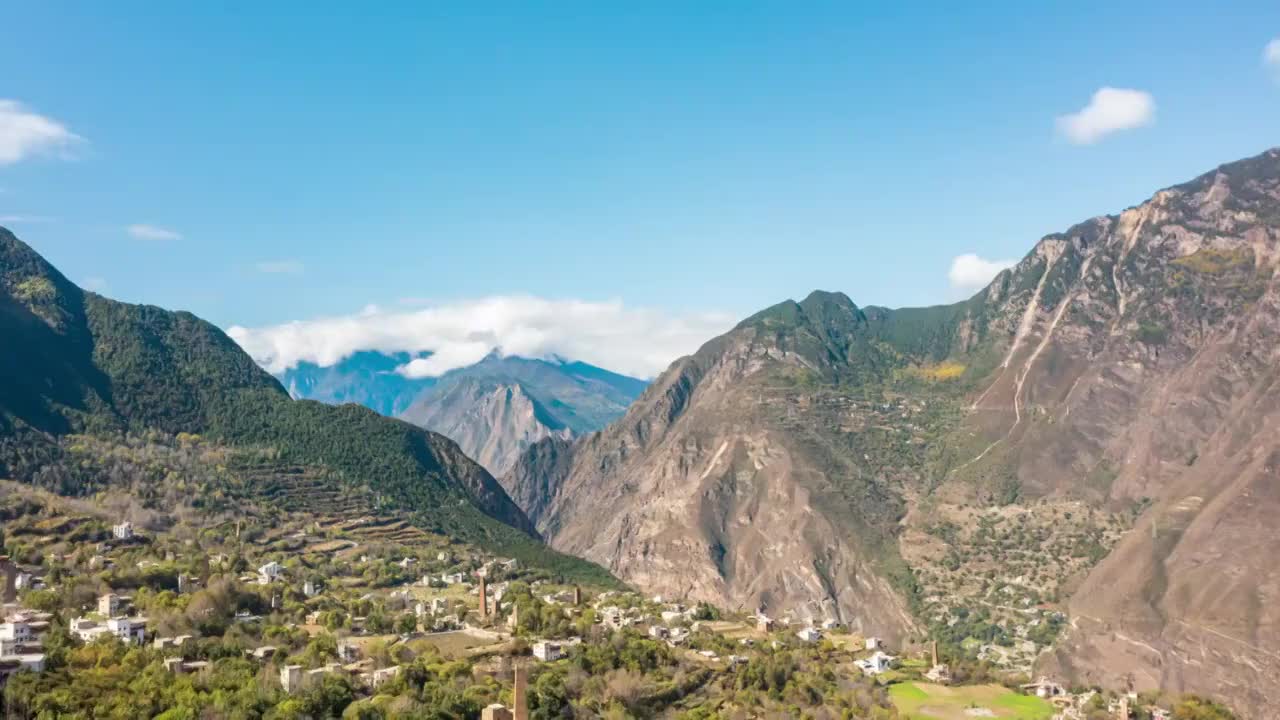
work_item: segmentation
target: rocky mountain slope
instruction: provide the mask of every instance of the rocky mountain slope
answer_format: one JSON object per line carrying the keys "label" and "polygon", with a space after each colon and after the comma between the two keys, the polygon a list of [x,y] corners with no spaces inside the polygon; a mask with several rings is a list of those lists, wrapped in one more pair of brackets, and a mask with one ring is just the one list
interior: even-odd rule
{"label": "rocky mountain slope", "polygon": [[252,448],[282,466],[293,464],[320,478],[324,493],[362,492],[375,498],[378,505],[410,515],[419,527],[539,563],[591,574],[596,570],[547,551],[539,542],[528,519],[493,477],[446,438],[352,404],[338,407],[294,399],[219,329],[190,314],[116,302],[78,288],[10,232],[0,227],[0,333],[5,351],[0,353],[0,476],[44,485],[65,493],[86,492],[90,489],[48,476],[47,468],[66,466],[68,448],[59,439],[71,433],[111,439],[126,433],[200,434],[233,448]]}
{"label": "rocky mountain slope", "polygon": [[578,434],[599,430],[624,413],[626,408],[643,389],[646,383],[579,362],[549,361],[494,354],[477,364],[446,373],[401,415],[403,419],[451,438],[469,455],[496,474],[505,473],[527,447],[545,438],[568,439]]}
{"label": "rocky mountain slope", "polygon": [[1256,718],[1280,700],[1280,637],[1275,620],[1280,587],[1270,559],[1280,550],[1280,534],[1269,520],[1280,507],[1280,384],[1280,286],[1280,150],[1221,167],[1114,216],[1098,217],[1042,239],[1027,257],[971,300],[951,306],[901,310],[857,307],[844,296],[820,293],[766,310],[672,365],[614,425],[569,445],[552,438],[532,447],[502,481],[554,547],[600,562],[625,579],[652,591],[843,620],[869,632],[898,636],[927,631],[1001,663],[1062,673],[1076,681],[1193,691],[1226,697]]}

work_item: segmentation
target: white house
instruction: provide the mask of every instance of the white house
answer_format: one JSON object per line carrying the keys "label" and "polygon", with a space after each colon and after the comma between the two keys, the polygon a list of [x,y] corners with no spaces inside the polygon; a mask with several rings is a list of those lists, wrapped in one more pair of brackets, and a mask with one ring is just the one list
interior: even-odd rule
{"label": "white house", "polygon": [[821,632],[815,628],[811,627],[805,627],[798,632],[797,635],[801,640],[808,643],[812,643],[820,641],[823,638]]}
{"label": "white house", "polygon": [[[23,670],[29,670],[33,672],[42,672],[45,667],[45,655],[41,653],[20,653],[10,646],[7,652],[0,651],[0,686],[4,685],[9,676]],[[3,641],[0,641],[0,647],[4,647]]]}
{"label": "white house", "polygon": [[122,523],[114,525],[112,529],[113,537],[119,540],[128,540],[134,538],[134,528],[131,522],[127,521],[122,522]]}
{"label": "white house", "polygon": [[98,613],[108,618],[117,616],[121,614],[122,598],[118,595],[114,593],[107,593],[98,597]]}
{"label": "white house", "polygon": [[280,669],[280,680],[283,691],[292,694],[301,688],[303,677],[303,669],[301,665],[286,665]]}
{"label": "white house", "polygon": [[547,662],[555,661],[563,657],[563,649],[560,644],[552,642],[543,641],[534,644],[532,649],[534,657],[542,661]]}
{"label": "white house", "polygon": [[143,618],[118,617],[107,620],[107,629],[124,643],[140,645],[145,641],[147,619]]}
{"label": "white house", "polygon": [[883,644],[881,639],[876,637],[868,637],[865,641],[865,650],[877,650],[881,648]]}
{"label": "white house", "polygon": [[855,664],[867,675],[878,675],[889,670],[894,657],[877,650],[873,655],[867,658],[855,661]]}
{"label": "white house", "polygon": [[272,561],[258,568],[259,580],[260,584],[269,584],[283,575],[284,569],[278,562]]}
{"label": "white house", "polygon": [[90,643],[99,636],[108,632],[106,626],[93,619],[85,617],[81,617],[72,619],[69,629],[69,631],[83,642]]}
{"label": "white house", "polygon": [[1066,690],[1059,684],[1045,677],[1041,677],[1036,682],[1023,685],[1022,689],[1027,692],[1046,699],[1059,696],[1065,694]]}
{"label": "white house", "polygon": [[319,588],[318,584],[310,580],[304,581],[303,590],[304,597],[310,598],[319,594]]}
{"label": "white house", "polygon": [[30,624],[24,621],[12,620],[4,623],[0,623],[0,641],[11,641],[15,643],[21,643],[30,642],[35,636]]}

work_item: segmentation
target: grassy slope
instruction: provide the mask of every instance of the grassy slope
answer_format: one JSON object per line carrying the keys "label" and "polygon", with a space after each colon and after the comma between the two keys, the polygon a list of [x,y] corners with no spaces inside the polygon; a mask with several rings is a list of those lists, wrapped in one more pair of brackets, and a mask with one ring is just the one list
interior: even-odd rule
{"label": "grassy slope", "polygon": [[1001,720],[1047,720],[1053,713],[1052,705],[1039,697],[1021,695],[999,685],[984,685],[951,687],[922,683],[906,682],[893,685],[889,690],[891,699],[900,712],[910,720],[971,720],[974,716],[965,713],[968,708],[984,708]]}

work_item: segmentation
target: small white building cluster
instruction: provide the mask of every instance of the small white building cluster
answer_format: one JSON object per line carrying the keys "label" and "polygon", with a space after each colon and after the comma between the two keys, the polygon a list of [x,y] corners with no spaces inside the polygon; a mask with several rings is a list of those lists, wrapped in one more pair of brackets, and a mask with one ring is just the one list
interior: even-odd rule
{"label": "small white building cluster", "polygon": [[887,654],[881,650],[876,650],[871,656],[854,661],[855,663],[867,676],[873,676],[881,674],[889,670],[892,663],[896,658]]}
{"label": "small white building cluster", "polygon": [[113,593],[106,593],[98,598],[97,611],[96,616],[85,616],[73,619],[70,625],[70,632],[84,642],[89,643],[104,635],[112,635],[127,644],[142,645],[146,642],[147,618],[127,616],[124,612],[129,599]]}
{"label": "small white building cluster", "polygon": [[345,666],[335,662],[314,669],[306,670],[300,665],[285,665],[280,670],[280,681],[282,689],[287,693],[293,694],[321,682],[327,674],[344,674],[352,676],[368,687],[376,689],[399,675],[400,666],[366,670],[360,662]]}
{"label": "small white building cluster", "polygon": [[21,671],[42,672],[45,666],[45,655],[43,648],[42,636],[47,632],[51,615],[26,609],[13,604],[5,604],[4,609],[4,622],[0,624],[0,685],[4,684],[11,675]]}

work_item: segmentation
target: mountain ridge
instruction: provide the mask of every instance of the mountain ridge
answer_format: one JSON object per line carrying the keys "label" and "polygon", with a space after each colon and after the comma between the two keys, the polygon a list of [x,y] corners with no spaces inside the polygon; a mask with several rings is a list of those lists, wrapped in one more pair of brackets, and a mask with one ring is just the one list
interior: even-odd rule
{"label": "mountain ridge", "polygon": [[[0,333],[15,340],[0,363],[0,473],[22,479],[39,470],[42,453],[60,453],[55,437],[71,432],[116,434],[146,430],[171,434],[198,433],[238,446],[271,447],[279,457],[324,467],[338,482],[369,486],[390,506],[410,512],[423,527],[465,541],[497,548],[531,562],[564,563],[541,546],[530,522],[491,476],[445,437],[352,405],[336,407],[291,399],[281,384],[262,369],[218,328],[188,313],[120,303],[83,291],[8,230],[0,227]],[[595,572],[573,560],[569,565],[589,574]]]}
{"label": "mountain ridge", "polygon": [[[991,643],[980,651],[1018,668],[1055,671],[1080,682],[1229,694],[1256,717],[1280,698],[1273,648],[1280,633],[1263,559],[1280,550],[1280,537],[1259,519],[1259,502],[1270,508],[1280,452],[1275,443],[1280,303],[1280,150],[1272,149],[1157,192],[1147,202],[1042,237],[1022,260],[966,301],[918,309],[859,308],[843,294],[821,293],[771,306],[676,362],[611,427],[566,446],[548,440],[534,446],[502,481],[554,547],[597,561],[640,588],[713,601],[839,619],[880,635],[936,634],[948,642],[1026,632],[1036,637],[1029,653]],[[1046,628],[1058,627],[1057,606],[1070,621],[1046,635],[1006,606],[1017,597]],[[1207,670],[1191,659],[1206,652],[1214,658]],[[974,547],[1005,559],[992,567]]]}
{"label": "mountain ridge", "polygon": [[498,476],[506,472],[528,446],[550,436],[564,439],[603,428],[621,415],[646,383],[580,362],[530,359],[493,353],[475,365],[452,370],[439,377],[435,384],[416,398],[400,417],[417,425],[436,431],[456,440],[465,451]]}

